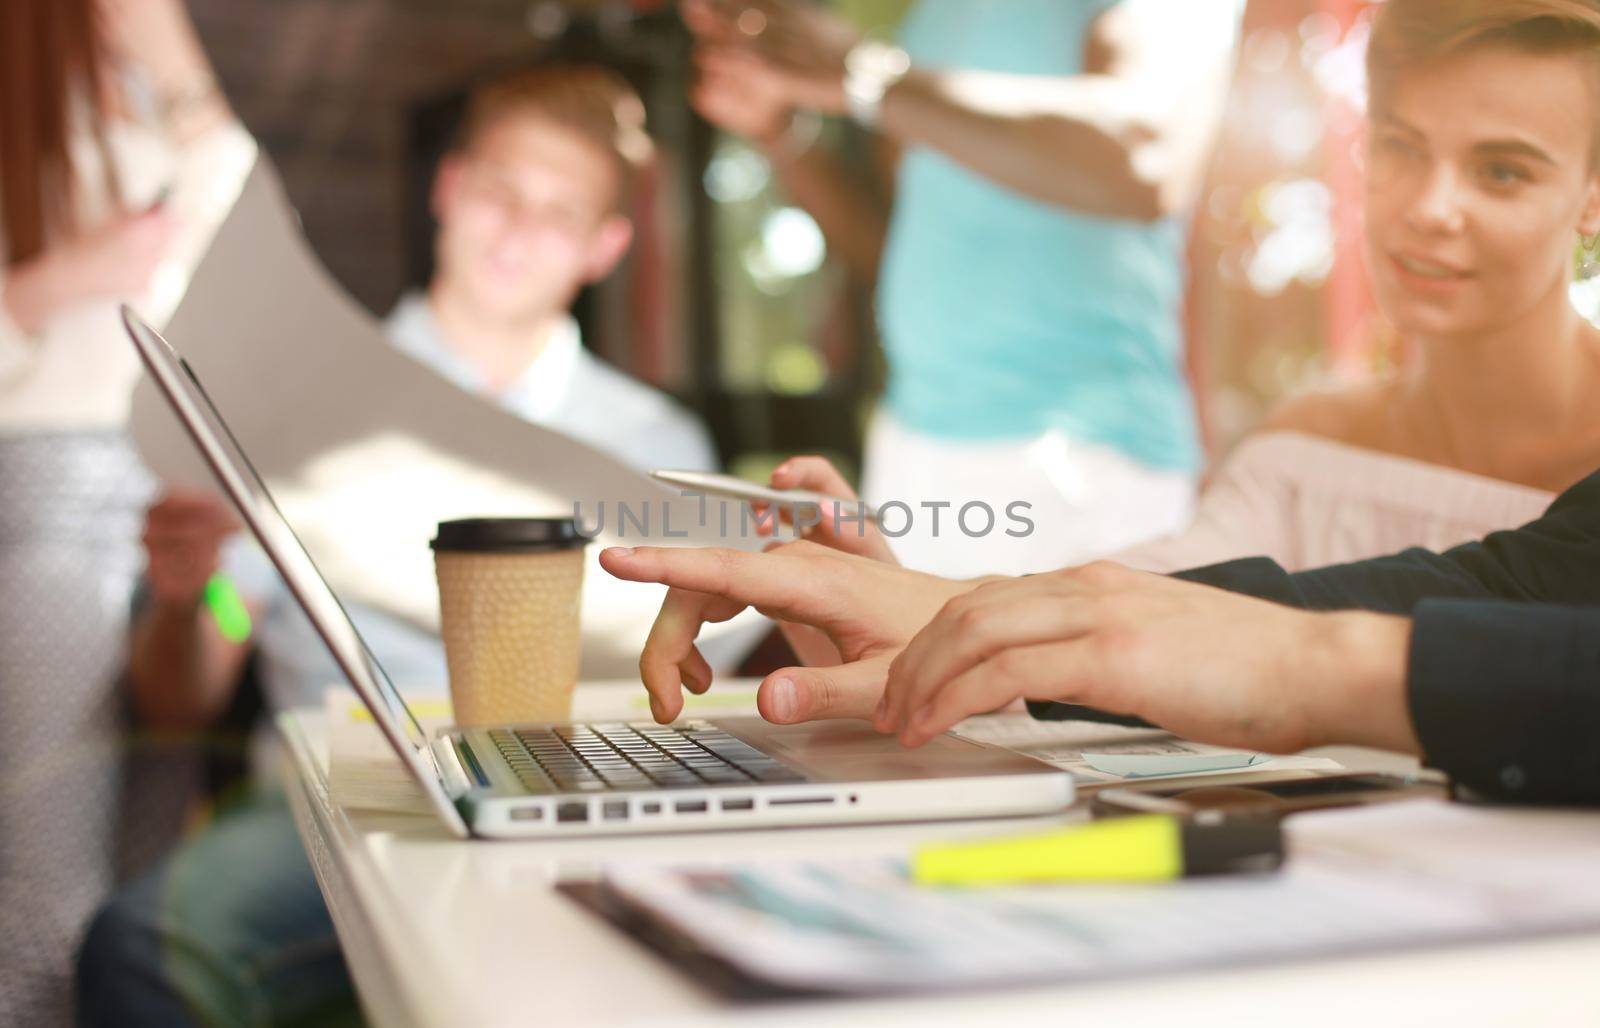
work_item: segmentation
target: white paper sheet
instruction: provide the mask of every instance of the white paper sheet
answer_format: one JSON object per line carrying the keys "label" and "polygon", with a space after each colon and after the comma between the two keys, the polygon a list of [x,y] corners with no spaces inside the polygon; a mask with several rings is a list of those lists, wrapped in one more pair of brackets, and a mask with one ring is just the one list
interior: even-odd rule
{"label": "white paper sheet", "polygon": [[[601,547],[613,543],[761,545],[755,535],[721,537],[714,501],[703,525],[699,504],[577,441],[526,422],[452,384],[388,344],[377,321],[338,286],[309,249],[273,169],[258,160],[231,215],[211,245],[165,335],[187,359],[324,574],[341,596],[391,612],[428,628],[438,627],[437,592],[428,544],[439,521],[470,516],[572,515],[576,504],[592,526],[604,502],[609,530],[590,548],[583,612],[585,677],[615,677],[635,669],[638,652],[665,590],[610,579],[593,560]],[[153,383],[145,380],[135,393],[131,427],[145,462],[167,483],[214,489],[209,473]],[[763,631],[761,618],[748,611],[737,623],[708,627],[706,651],[714,666],[728,664]],[[617,521],[621,503],[652,513],[646,533]]]}

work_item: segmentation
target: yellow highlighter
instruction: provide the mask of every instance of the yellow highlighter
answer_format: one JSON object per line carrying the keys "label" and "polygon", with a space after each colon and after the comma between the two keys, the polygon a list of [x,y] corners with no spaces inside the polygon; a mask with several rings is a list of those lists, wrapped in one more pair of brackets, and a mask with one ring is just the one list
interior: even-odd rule
{"label": "yellow highlighter", "polygon": [[1162,813],[1108,819],[1044,833],[979,842],[921,847],[909,863],[912,880],[923,885],[1001,885],[1066,882],[1156,882],[1196,875],[1274,870],[1283,864],[1284,846],[1280,823],[1276,818],[1180,818]]}

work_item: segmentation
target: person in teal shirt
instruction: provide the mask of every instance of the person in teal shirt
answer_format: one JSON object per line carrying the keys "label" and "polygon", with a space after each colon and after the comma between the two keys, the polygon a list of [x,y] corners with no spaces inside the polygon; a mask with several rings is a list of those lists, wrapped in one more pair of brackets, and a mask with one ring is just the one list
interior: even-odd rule
{"label": "person in teal shirt", "polygon": [[[954,576],[997,569],[1021,573],[1091,556],[1185,527],[1201,455],[1182,361],[1183,210],[1197,191],[1224,100],[1239,15],[1238,0],[919,0],[902,23],[899,48],[865,40],[832,14],[791,0],[687,0],[683,12],[701,42],[695,105],[709,119],[758,143],[792,196],[818,219],[836,254],[877,283],[877,315],[889,363],[888,389],[869,433],[863,493],[877,504],[901,501],[888,525],[901,561]],[[796,111],[847,114],[879,133],[898,155],[892,212],[876,208],[821,148],[808,144]],[[1048,546],[1006,513],[1020,502],[1024,521],[1068,527]]]}

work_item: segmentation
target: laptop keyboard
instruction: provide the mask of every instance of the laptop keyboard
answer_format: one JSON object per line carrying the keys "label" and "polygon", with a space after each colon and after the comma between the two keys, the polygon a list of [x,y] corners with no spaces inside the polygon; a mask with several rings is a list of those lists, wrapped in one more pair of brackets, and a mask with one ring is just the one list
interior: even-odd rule
{"label": "laptop keyboard", "polygon": [[679,725],[633,724],[616,723],[521,729],[490,729],[489,736],[522,783],[532,793],[675,789],[710,786],[793,783],[807,781],[805,776],[758,749],[702,720]]}

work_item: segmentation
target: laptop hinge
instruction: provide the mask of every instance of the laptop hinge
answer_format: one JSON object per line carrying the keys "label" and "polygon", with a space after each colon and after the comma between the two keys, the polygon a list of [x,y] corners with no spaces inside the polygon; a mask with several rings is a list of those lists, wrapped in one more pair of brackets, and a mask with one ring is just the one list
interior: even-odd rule
{"label": "laptop hinge", "polygon": [[471,782],[450,739],[441,735],[434,739],[431,746],[434,758],[434,762],[439,769],[441,782],[452,799],[460,797],[471,789]]}

